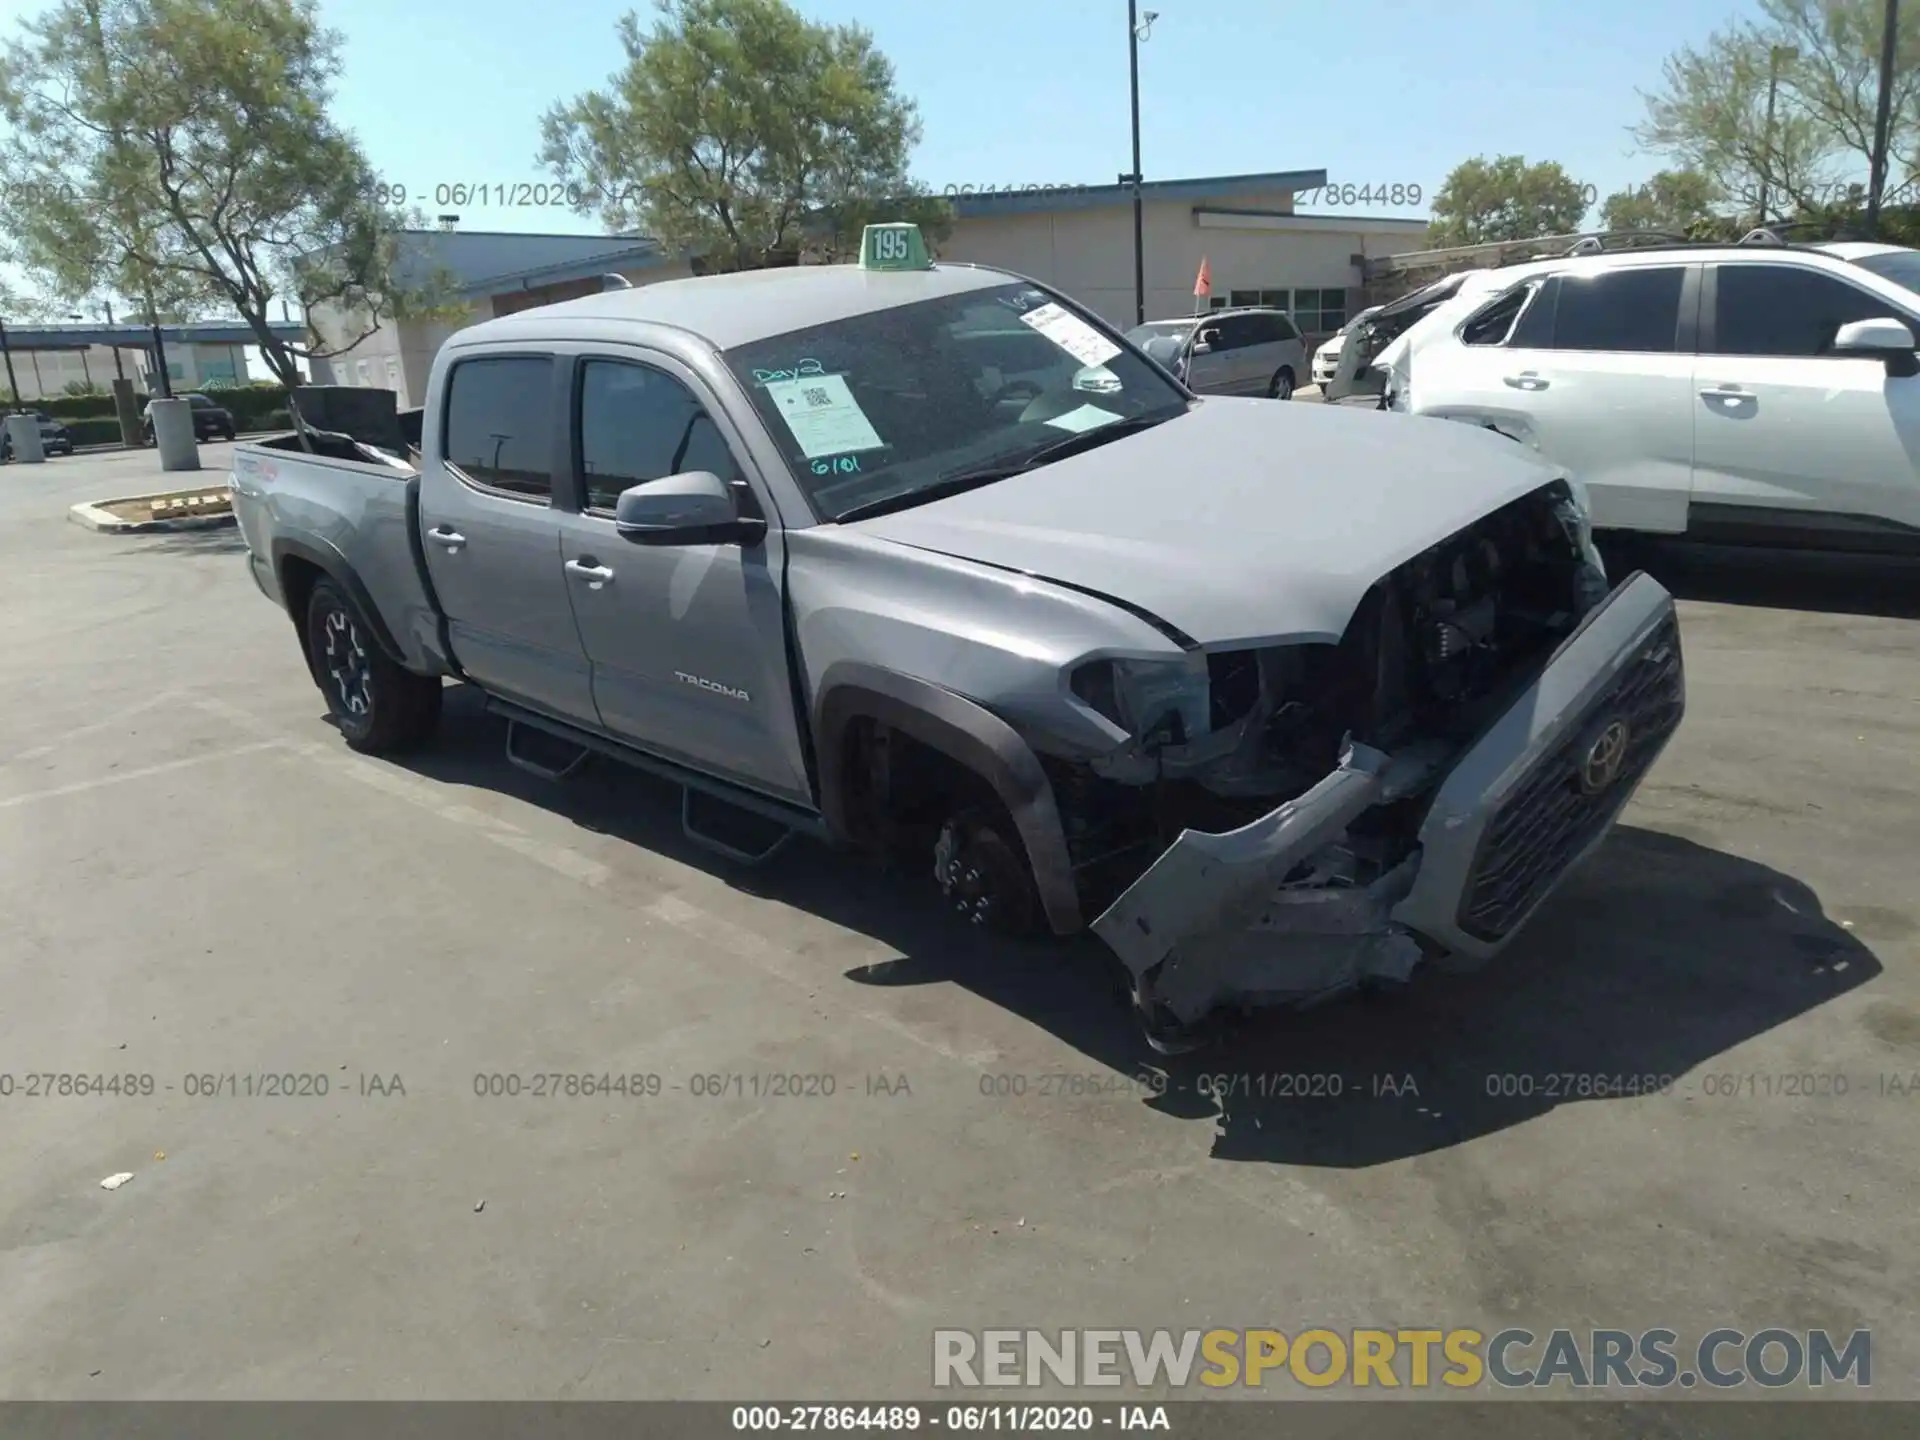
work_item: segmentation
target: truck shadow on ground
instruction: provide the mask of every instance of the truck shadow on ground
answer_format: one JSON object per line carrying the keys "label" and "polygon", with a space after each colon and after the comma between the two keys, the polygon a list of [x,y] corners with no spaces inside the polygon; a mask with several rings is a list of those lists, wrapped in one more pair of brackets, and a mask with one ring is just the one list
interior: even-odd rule
{"label": "truck shadow on ground", "polygon": [[1016,945],[961,926],[940,901],[928,871],[890,872],[820,846],[796,843],[765,867],[742,868],[686,840],[675,789],[615,763],[595,762],[579,779],[557,786],[522,773],[503,761],[504,723],[482,712],[477,694],[451,688],[440,741],[405,764],[432,780],[507,793],[585,827],[714,874],[740,890],[823,918],[895,949],[900,958],[846,972],[847,984],[875,987],[957,985],[1055,1035],[1090,1062],[1059,1061],[1025,1087],[1085,1085],[1067,1073],[1111,1081],[1090,1103],[1144,1103],[1164,1113],[1214,1124],[1216,1159],[1362,1168],[1450,1147],[1530,1120],[1564,1104],[1599,1104],[1669,1087],[1677,1103],[1709,1103],[1713,1057],[1871,980],[1882,967],[1865,945],[1827,916],[1810,888],[1768,867],[1676,836],[1626,825],[1546,905],[1522,937],[1487,967],[1465,975],[1422,969],[1409,987],[1298,1012],[1269,1012],[1238,1022],[1207,1050],[1170,1060],[1149,1050],[1119,996],[1113,959],[1097,940]]}

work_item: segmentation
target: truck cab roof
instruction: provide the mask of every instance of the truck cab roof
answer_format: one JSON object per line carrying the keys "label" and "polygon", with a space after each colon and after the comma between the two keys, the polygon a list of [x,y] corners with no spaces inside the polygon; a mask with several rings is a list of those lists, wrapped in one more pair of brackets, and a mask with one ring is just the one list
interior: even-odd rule
{"label": "truck cab roof", "polygon": [[459,344],[475,344],[561,336],[577,323],[614,321],[666,326],[694,335],[723,350],[857,315],[1019,281],[1022,277],[982,266],[942,264],[922,270],[873,271],[853,264],[797,266],[664,281],[626,289],[617,289],[485,321],[460,332]]}

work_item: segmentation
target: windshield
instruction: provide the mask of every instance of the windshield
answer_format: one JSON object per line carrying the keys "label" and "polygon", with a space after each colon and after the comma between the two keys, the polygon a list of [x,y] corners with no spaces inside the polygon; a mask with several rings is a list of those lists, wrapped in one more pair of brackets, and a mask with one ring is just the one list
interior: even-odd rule
{"label": "windshield", "polygon": [[1913,291],[1920,292],[1920,250],[1904,249],[1857,258],[1853,263]]}
{"label": "windshield", "polygon": [[723,357],[747,390],[817,512],[828,520],[986,467],[1017,466],[1055,442],[1122,422],[1172,417],[1188,400],[1166,375],[1051,295],[1033,285],[1014,283],[865,314],[737,347]]}

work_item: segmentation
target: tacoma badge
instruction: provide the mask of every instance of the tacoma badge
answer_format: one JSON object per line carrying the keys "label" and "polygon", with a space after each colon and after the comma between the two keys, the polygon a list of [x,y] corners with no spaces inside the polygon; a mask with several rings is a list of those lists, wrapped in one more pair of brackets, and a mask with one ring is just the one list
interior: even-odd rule
{"label": "tacoma badge", "polygon": [[750,694],[744,690],[684,672],[675,671],[675,679],[700,689],[742,702],[750,702]]}

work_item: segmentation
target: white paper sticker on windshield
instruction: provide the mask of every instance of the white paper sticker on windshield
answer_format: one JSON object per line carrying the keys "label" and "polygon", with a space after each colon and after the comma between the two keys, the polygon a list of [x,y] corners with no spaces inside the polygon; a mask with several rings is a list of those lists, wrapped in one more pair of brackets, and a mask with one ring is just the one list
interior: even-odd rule
{"label": "white paper sticker on windshield", "polygon": [[765,388],[807,459],[814,459],[875,449],[885,446],[850,391],[842,375],[815,375],[766,383]]}
{"label": "white paper sticker on windshield", "polygon": [[1075,409],[1049,419],[1044,423],[1076,434],[1094,429],[1122,418],[1111,412],[1092,405],[1081,405]]}
{"label": "white paper sticker on windshield", "polygon": [[1056,303],[1050,303],[1020,315],[1021,321],[1045,336],[1087,366],[1098,365],[1120,353],[1122,347],[1102,335],[1091,326]]}

